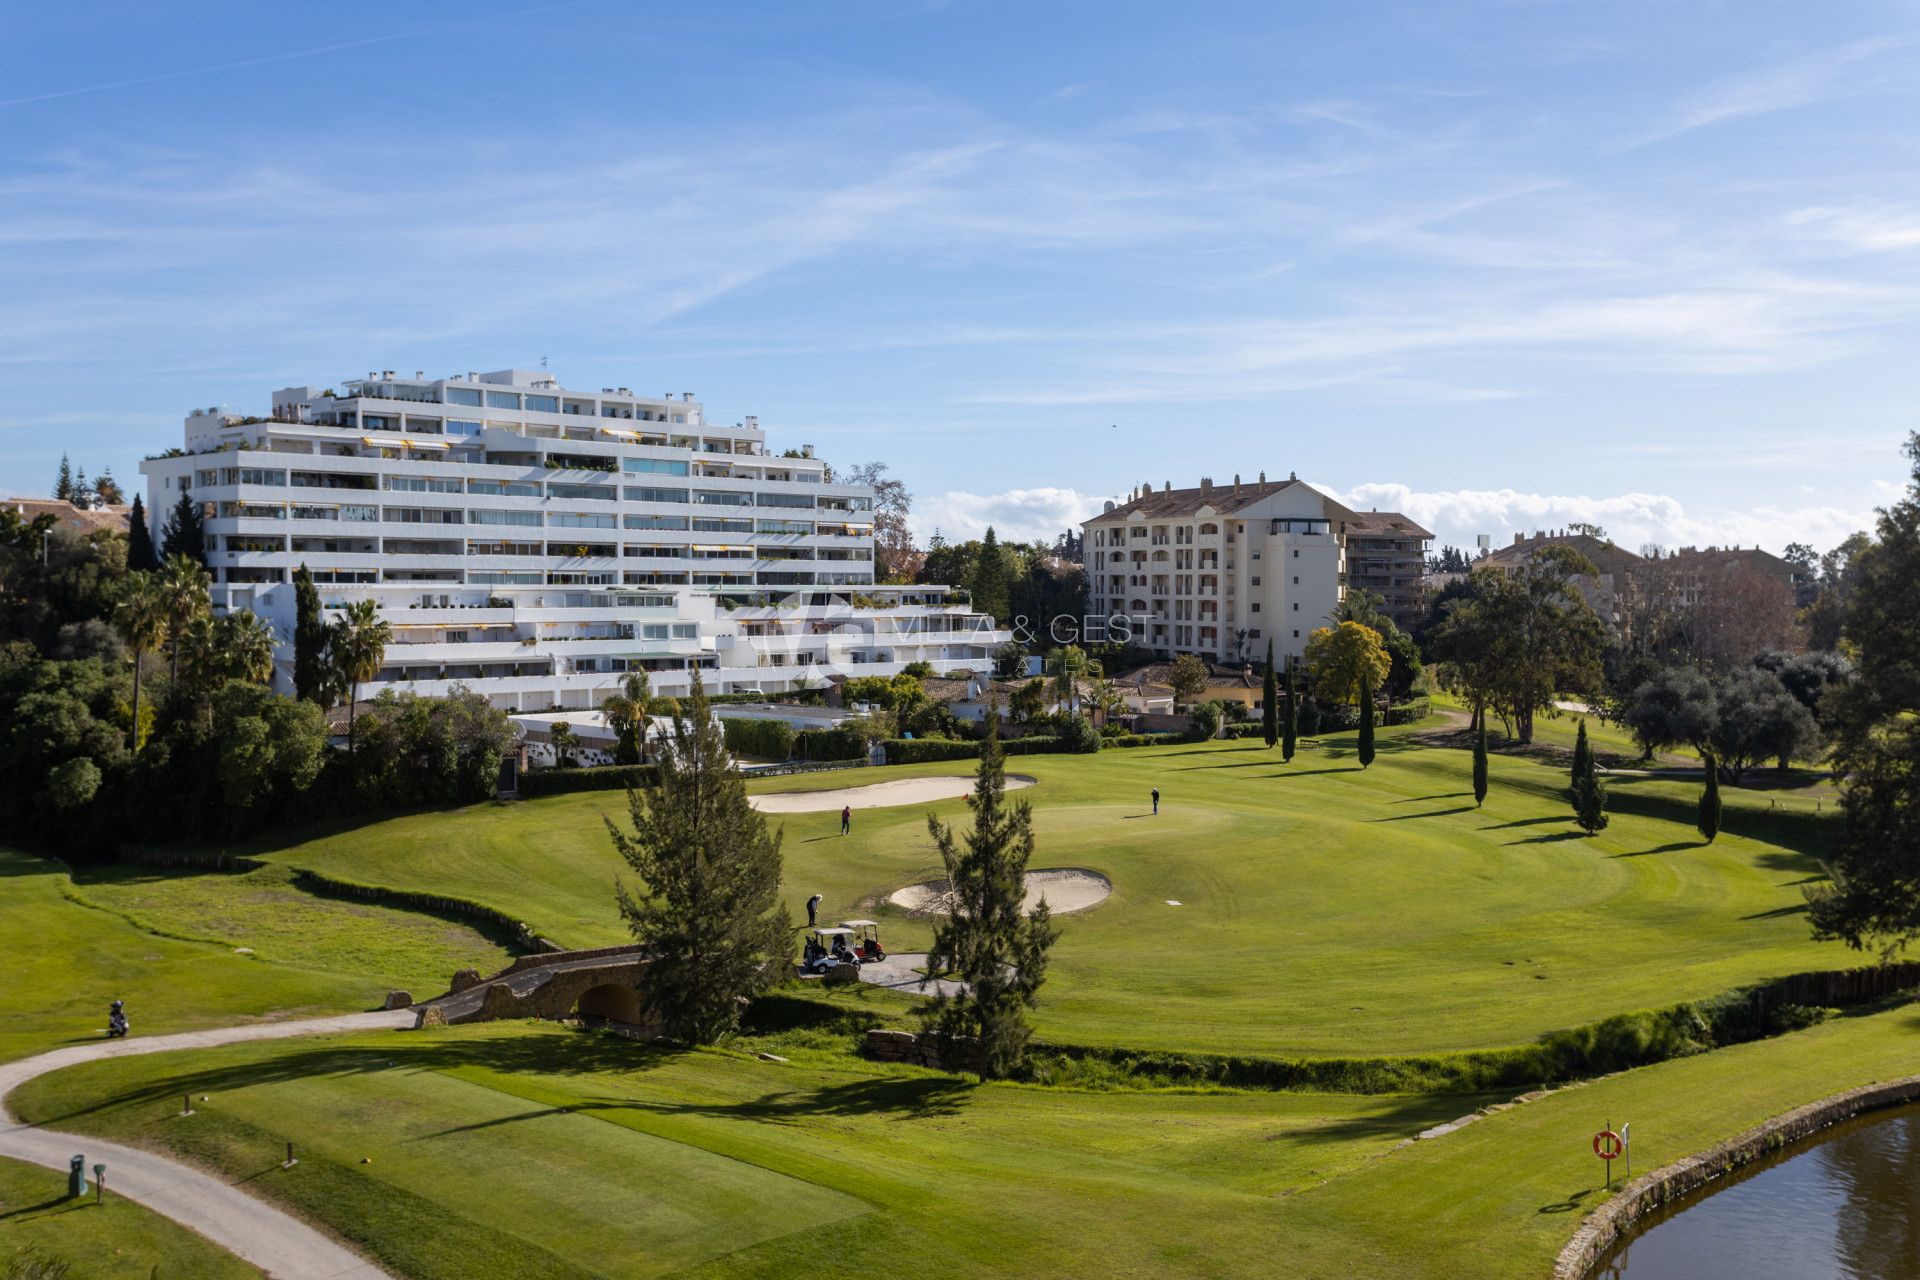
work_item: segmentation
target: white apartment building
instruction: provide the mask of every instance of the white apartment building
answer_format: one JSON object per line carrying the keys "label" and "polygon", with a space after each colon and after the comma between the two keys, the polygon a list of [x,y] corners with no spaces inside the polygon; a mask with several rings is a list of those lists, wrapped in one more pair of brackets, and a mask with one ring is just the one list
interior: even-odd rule
{"label": "white apartment building", "polygon": [[871,488],[833,482],[809,446],[772,454],[756,419],[711,424],[691,393],[641,396],[625,388],[566,390],[544,371],[508,370],[435,379],[378,373],[331,388],[293,387],[274,393],[270,418],[200,410],[186,417],[184,451],[143,463],[154,538],[184,489],[204,513],[216,609],[250,609],[272,623],[281,641],[276,684],[290,689],[295,570],[306,564],[330,613],[362,597],[376,600],[394,632],[378,682],[434,696],[462,683],[510,710],[597,707],[631,669],[646,669],[657,693],[684,693],[696,667],[711,693],[820,687],[831,673],[890,675],[921,659],[939,671],[984,667],[1010,635],[946,588],[875,585]]}
{"label": "white apartment building", "polygon": [[1312,631],[1327,626],[1345,591],[1347,529],[1362,517],[1295,478],[1269,482],[1263,472],[1255,483],[1218,485],[1205,478],[1194,488],[1142,486],[1083,525],[1091,613],[1127,617],[1134,643],[1167,657],[1189,652],[1213,662],[1263,661],[1270,637],[1278,661],[1300,656]]}

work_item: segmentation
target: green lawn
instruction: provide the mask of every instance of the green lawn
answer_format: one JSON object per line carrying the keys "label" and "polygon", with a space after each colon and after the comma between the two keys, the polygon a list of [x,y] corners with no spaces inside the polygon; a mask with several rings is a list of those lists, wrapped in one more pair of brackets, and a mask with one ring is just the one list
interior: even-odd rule
{"label": "green lawn", "polygon": [[123,869],[85,871],[77,888],[62,864],[0,848],[0,973],[0,1061],[103,1035],[109,1001],[124,998],[138,1035],[372,1008],[393,985],[413,984],[416,995],[443,990],[449,967],[460,957],[499,959],[502,953],[465,928],[404,912],[308,897],[266,877],[151,872]]}
{"label": "green lawn", "polygon": [[[1854,1084],[1910,1073],[1920,1061],[1920,1009],[1909,1007],[1619,1075],[1488,1117],[1452,1134],[1401,1149],[1400,1140],[1487,1100],[1234,1092],[1094,1092],[969,1082],[850,1058],[774,1064],[731,1050],[680,1052],[526,1023],[385,1034],[103,1062],[41,1078],[15,1098],[26,1116],[189,1154],[322,1221],[410,1277],[783,1276],[838,1273],[948,1277],[1030,1273],[1054,1276],[1538,1277],[1601,1193],[1587,1140],[1603,1121],[1632,1121],[1642,1168],[1700,1149],[1780,1111]],[[186,1090],[210,1096],[190,1121],[171,1116],[173,1097]],[[306,1154],[291,1172],[273,1168],[286,1139]]]}
{"label": "green lawn", "polygon": [[190,1231],[110,1193],[98,1206],[90,1193],[84,1200],[65,1200],[66,1173],[0,1158],[0,1275],[15,1259],[35,1258],[67,1263],[71,1280],[257,1280],[263,1274]]}
{"label": "green lawn", "polygon": [[[1725,832],[1714,846],[1701,845],[1691,828],[1696,786],[1662,779],[1614,779],[1612,826],[1585,839],[1571,824],[1561,769],[1535,759],[1496,757],[1490,800],[1476,811],[1466,790],[1467,756],[1391,732],[1371,770],[1359,770],[1349,735],[1306,748],[1289,767],[1256,740],[1012,759],[1010,769],[1032,775],[1039,867],[1093,867],[1113,880],[1114,896],[1093,911],[1066,918],[1038,1024],[1044,1035],[1068,1041],[1174,1049],[1337,1056],[1505,1046],[1622,1011],[1699,998],[1766,976],[1859,962],[1843,948],[1810,943],[1800,887],[1816,878],[1830,817],[1768,809],[1769,797],[1728,789]],[[624,809],[620,793],[591,793],[404,817],[248,852],[356,881],[470,897],[508,911],[570,946],[624,941],[611,893],[619,865],[601,822]],[[789,909],[821,891],[829,917],[876,914],[893,950],[924,946],[930,929],[883,904],[888,891],[938,873],[921,805],[857,812],[853,836],[839,837],[836,812],[784,817]],[[967,772],[951,764],[766,780],[756,790],[820,789],[917,774]],[[963,801],[930,806],[947,820],[965,820]],[[1151,817],[1146,794],[1160,787],[1163,813]]]}

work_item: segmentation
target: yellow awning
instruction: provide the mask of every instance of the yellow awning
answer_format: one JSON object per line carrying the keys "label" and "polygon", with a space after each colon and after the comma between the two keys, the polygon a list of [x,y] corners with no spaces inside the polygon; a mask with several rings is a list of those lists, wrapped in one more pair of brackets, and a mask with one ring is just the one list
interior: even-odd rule
{"label": "yellow awning", "polygon": [[640,439],[640,433],[631,430],[602,426],[598,428],[603,434],[634,440]]}

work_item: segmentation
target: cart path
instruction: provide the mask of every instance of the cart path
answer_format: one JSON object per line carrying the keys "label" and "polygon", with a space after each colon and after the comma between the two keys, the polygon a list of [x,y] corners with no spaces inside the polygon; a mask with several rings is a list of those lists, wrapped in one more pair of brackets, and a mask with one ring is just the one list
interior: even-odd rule
{"label": "cart path", "polygon": [[[974,777],[970,774],[892,780],[861,786],[822,791],[780,792],[752,795],[749,802],[761,813],[785,814],[835,811],[842,808],[863,809],[927,803],[969,796],[973,789]],[[1006,790],[1011,791],[1033,786],[1035,779],[1026,775],[1007,774],[1005,780]]]}
{"label": "cart path", "polygon": [[90,1171],[94,1163],[106,1164],[108,1193],[131,1200],[193,1230],[278,1280],[390,1280],[389,1274],[311,1226],[220,1179],[148,1151],[20,1123],[6,1106],[7,1095],[27,1081],[64,1067],[108,1058],[309,1035],[413,1027],[417,1013],[410,1009],[214,1029],[150,1037],[109,1040],[63,1048],[0,1066],[0,1155],[66,1172],[72,1155],[84,1154]]}

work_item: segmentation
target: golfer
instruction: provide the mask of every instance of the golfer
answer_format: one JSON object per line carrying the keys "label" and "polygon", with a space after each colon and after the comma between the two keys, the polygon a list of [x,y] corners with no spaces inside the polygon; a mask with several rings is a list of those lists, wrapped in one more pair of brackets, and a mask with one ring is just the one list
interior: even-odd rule
{"label": "golfer", "polygon": [[808,918],[808,927],[812,928],[817,926],[817,910],[823,899],[821,894],[816,893],[809,898],[806,903]]}
{"label": "golfer", "polygon": [[841,817],[841,834],[844,836],[850,834],[851,824],[851,810],[850,806],[843,806]]}
{"label": "golfer", "polygon": [[1160,803],[1160,793],[1157,787],[1151,790],[1152,810],[1156,816],[1158,812]]}

